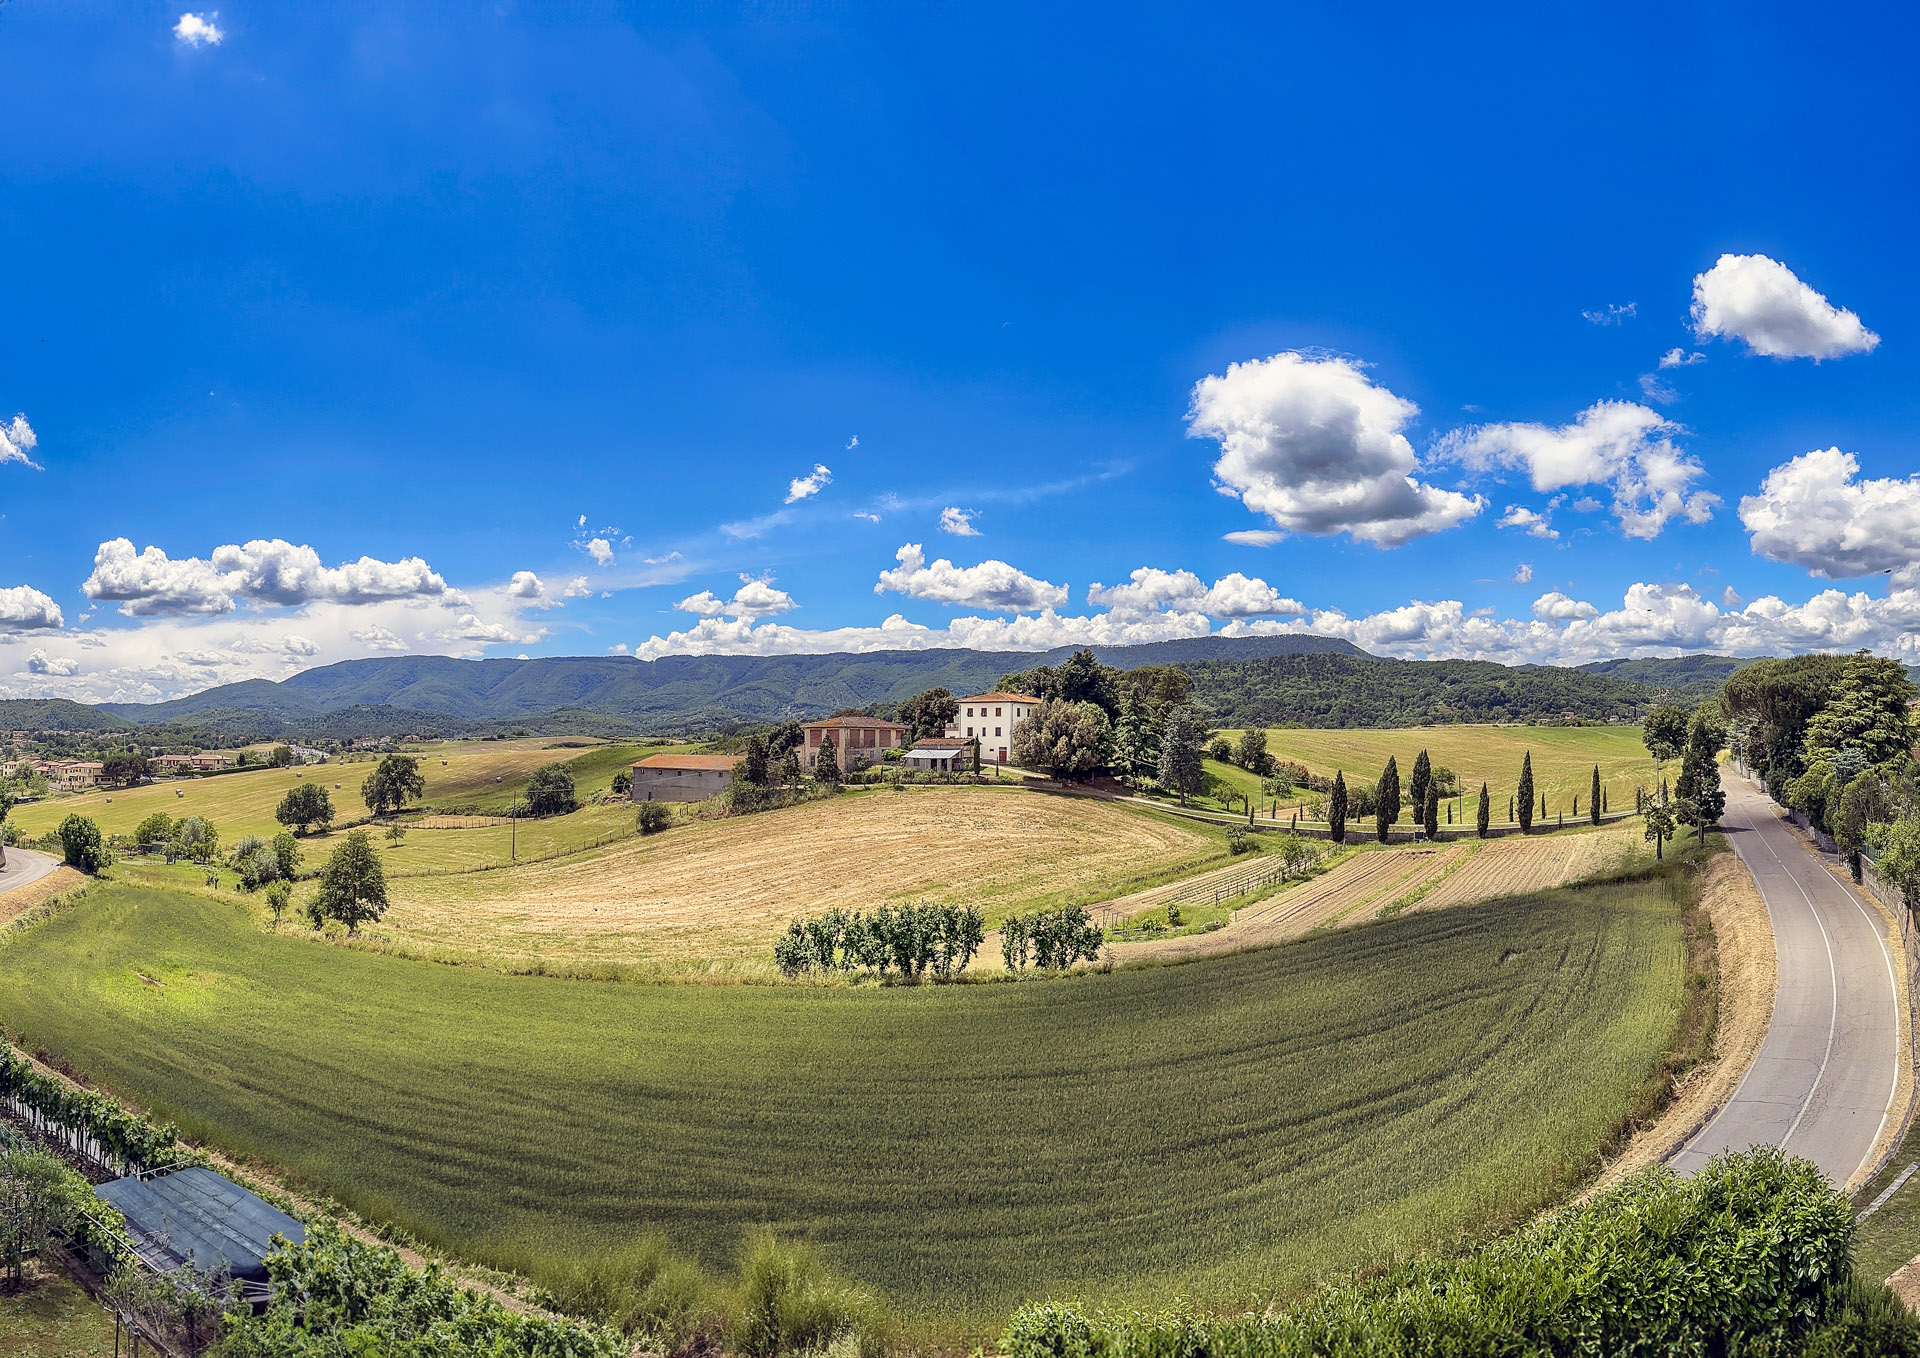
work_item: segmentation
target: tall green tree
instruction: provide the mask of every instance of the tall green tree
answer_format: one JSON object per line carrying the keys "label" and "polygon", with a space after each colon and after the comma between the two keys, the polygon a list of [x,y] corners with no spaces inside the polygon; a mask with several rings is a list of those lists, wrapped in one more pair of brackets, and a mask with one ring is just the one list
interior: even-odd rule
{"label": "tall green tree", "polygon": [[1179,796],[1182,805],[1204,785],[1203,751],[1208,732],[1197,711],[1189,705],[1183,704],[1170,711],[1162,741],[1157,777],[1161,785]]}
{"label": "tall green tree", "polygon": [[1045,770],[1052,778],[1083,781],[1100,765],[1110,738],[1107,716],[1101,706],[1089,701],[1071,702],[1060,699],[1045,699],[1013,730],[1012,759],[1023,767]]}
{"label": "tall green tree", "polygon": [[1695,831],[1696,836],[1703,836],[1706,830],[1718,824],[1725,811],[1726,797],[1720,785],[1717,756],[1724,739],[1724,731],[1710,713],[1703,708],[1690,722],[1680,773],[1675,785],[1677,797],[1676,817]]}
{"label": "tall green tree", "polygon": [[1840,852],[1846,856],[1854,879],[1861,879],[1861,850],[1866,845],[1870,825],[1892,819],[1893,807],[1885,785],[1876,771],[1866,770],[1855,776],[1847,785],[1838,800],[1837,810],[1832,819],[1832,835]]}
{"label": "tall green tree", "polygon": [[1920,694],[1900,662],[1863,653],[1848,658],[1830,697],[1808,721],[1805,738],[1805,757],[1808,764],[1824,758],[1837,763],[1844,752],[1857,750],[1864,766],[1888,765],[1908,754],[1916,740],[1909,704]]}
{"label": "tall green tree", "polygon": [[418,760],[413,756],[395,753],[386,755],[362,783],[362,800],[375,815],[388,815],[399,811],[410,801],[416,801],[424,797],[424,776],[420,770]]}
{"label": "tall green tree", "polygon": [[1426,789],[1424,804],[1423,827],[1426,835],[1430,840],[1437,838],[1439,817],[1439,799],[1437,787],[1430,782]]}
{"label": "tall green tree", "polygon": [[345,925],[349,934],[355,934],[363,924],[377,921],[390,905],[384,872],[370,836],[363,830],[354,830],[330,856],[322,872],[319,890],[313,902],[316,927],[327,919],[337,920]]}
{"label": "tall green tree", "polygon": [[276,821],[300,834],[308,833],[315,828],[324,829],[332,823],[335,814],[328,791],[318,784],[302,782],[288,791],[277,806],[274,814]]}
{"label": "tall green tree", "polygon": [[1476,824],[1479,838],[1487,838],[1490,832],[1491,816],[1490,792],[1487,784],[1483,782],[1478,801]]}
{"label": "tall green tree", "polygon": [[1114,725],[1113,741],[1116,772],[1127,777],[1156,774],[1160,744],[1154,714],[1148,701],[1135,687],[1130,686],[1122,692],[1119,715]]}
{"label": "tall green tree", "polygon": [[1678,757],[1686,741],[1689,724],[1689,715],[1684,708],[1664,704],[1648,715],[1643,724],[1643,742],[1656,764],[1662,764]]}
{"label": "tall green tree", "polygon": [[1529,749],[1523,755],[1523,765],[1520,775],[1516,797],[1519,808],[1519,824],[1523,834],[1530,833],[1532,827],[1535,789]]}
{"label": "tall green tree", "polygon": [[1647,808],[1645,814],[1645,838],[1656,844],[1656,858],[1662,860],[1664,844],[1674,837],[1676,823],[1672,811],[1664,804],[1653,802]]}
{"label": "tall green tree", "polygon": [[1345,840],[1349,797],[1343,772],[1337,771],[1328,802],[1329,837],[1334,844],[1343,844]]}
{"label": "tall green tree", "polygon": [[1846,659],[1828,654],[1761,660],[1735,671],[1722,686],[1719,702],[1730,721],[1742,731],[1742,756],[1745,763],[1764,780],[1771,796],[1784,803],[1786,784],[1805,771],[1805,731],[1813,716],[1823,708],[1845,672]]}
{"label": "tall green tree", "polygon": [[1270,772],[1274,762],[1268,751],[1267,732],[1261,727],[1250,727],[1242,732],[1235,749],[1235,762],[1255,775],[1264,776]]}
{"label": "tall green tree", "polygon": [[751,785],[762,787],[768,783],[769,769],[767,746],[764,738],[756,734],[748,738],[741,768],[741,776]]}
{"label": "tall green tree", "polygon": [[1379,842],[1387,843],[1390,827],[1398,821],[1401,808],[1401,786],[1396,757],[1390,756],[1386,766],[1375,786],[1375,813],[1376,832]]}
{"label": "tall green tree", "polygon": [[1603,792],[1598,764],[1593,768],[1589,801],[1590,822],[1596,826],[1600,824],[1603,806]]}
{"label": "tall green tree", "polygon": [[106,851],[99,827],[93,820],[76,814],[69,814],[60,823],[57,831],[65,864],[85,873],[97,873],[106,863]]}
{"label": "tall green tree", "polygon": [[536,817],[568,814],[578,807],[574,777],[567,764],[555,762],[538,769],[530,776],[526,792],[526,803],[529,814]]}
{"label": "tall green tree", "polygon": [[837,759],[837,747],[832,734],[824,734],[819,750],[816,754],[811,772],[815,781],[827,787],[835,786],[841,781],[841,772]]}
{"label": "tall green tree", "polygon": [[1423,814],[1427,792],[1432,780],[1432,767],[1428,752],[1424,747],[1416,757],[1408,787],[1410,795],[1410,805],[1416,814]]}
{"label": "tall green tree", "polygon": [[933,687],[905,700],[900,706],[897,718],[908,730],[908,743],[919,739],[942,737],[959,712],[959,703],[955,696],[945,687]]}

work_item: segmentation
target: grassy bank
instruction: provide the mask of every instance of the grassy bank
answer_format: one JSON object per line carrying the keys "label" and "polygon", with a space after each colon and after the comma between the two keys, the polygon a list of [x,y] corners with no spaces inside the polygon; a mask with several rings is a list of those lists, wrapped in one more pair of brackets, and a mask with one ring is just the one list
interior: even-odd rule
{"label": "grassy bank", "polygon": [[357,1208],[465,1255],[547,1274],[569,1256],[621,1247],[653,1230],[709,1265],[724,1265],[752,1225],[815,1241],[831,1261],[927,1324],[985,1332],[1023,1298],[1046,1294],[1237,1305],[1297,1291],[1321,1276],[1519,1221],[1587,1171],[1606,1136],[1642,1099],[1681,1008],[1685,981],[1679,915],[1667,882],[1563,892],[1425,915],[1206,963],[1002,986],[873,990],[607,985],[436,966],[260,933],[239,904],[150,889],[111,887],[0,948],[0,1015],[19,1036],[225,1147],[273,1162]]}

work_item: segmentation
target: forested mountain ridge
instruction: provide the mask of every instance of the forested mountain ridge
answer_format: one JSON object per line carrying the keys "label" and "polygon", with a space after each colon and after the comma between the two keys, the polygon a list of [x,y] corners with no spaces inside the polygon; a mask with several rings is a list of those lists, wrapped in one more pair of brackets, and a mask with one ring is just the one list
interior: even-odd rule
{"label": "forested mountain ridge", "polygon": [[1194,679],[1194,697],[1220,726],[1392,727],[1430,724],[1548,720],[1571,716],[1595,720],[1635,720],[1662,703],[1697,703],[1719,691],[1719,677],[1701,677],[1679,685],[1654,684],[1569,669],[1539,666],[1512,668],[1485,661],[1405,661],[1321,655],[1270,658],[1241,662],[1203,662],[1181,665]]}
{"label": "forested mountain ridge", "polygon": [[[344,662],[303,672],[280,682],[251,680],[165,703],[90,706],[61,700],[0,700],[0,729],[200,731],[232,740],[510,734],[640,735],[691,732],[894,704],[934,686],[960,694],[996,686],[1001,676],[1065,661],[1071,648],[1042,653],[952,650],[759,657],[674,657],[649,662],[620,657],[558,657],[524,661],[402,657]],[[1636,718],[1663,702],[1696,703],[1717,691],[1725,675],[1750,662],[1710,656],[1600,662],[1576,669],[1469,661],[1405,661],[1372,657],[1337,639],[1286,637],[1196,639],[1127,647],[1091,647],[1102,663],[1118,668],[1173,665],[1192,675],[1195,697],[1217,725],[1387,726],[1453,722]]]}

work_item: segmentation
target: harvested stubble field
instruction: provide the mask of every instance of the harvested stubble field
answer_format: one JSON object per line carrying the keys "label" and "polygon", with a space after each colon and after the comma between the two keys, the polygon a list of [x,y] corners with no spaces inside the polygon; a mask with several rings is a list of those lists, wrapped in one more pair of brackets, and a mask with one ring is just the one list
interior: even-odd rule
{"label": "harvested stubble field", "polygon": [[[1212,828],[1090,799],[1037,795],[1010,788],[918,787],[901,790],[867,790],[748,817],[699,822],[562,860],[499,871],[395,881],[393,907],[376,934],[414,950],[560,962],[695,965],[718,959],[767,969],[772,939],[793,919],[837,907],[866,908],[901,900],[953,901],[981,906],[991,922],[1010,911],[1100,900],[1167,876],[1192,872],[1227,858],[1224,835]],[[421,832],[422,845],[437,835],[502,835],[490,830]]]}
{"label": "harvested stubble field", "polygon": [[[165,780],[140,787],[56,797],[17,807],[11,818],[25,836],[38,836],[56,827],[67,814],[76,813],[92,818],[107,835],[130,835],[141,820],[156,810],[177,817],[197,814],[212,823],[229,846],[247,833],[269,838],[281,829],[272,814],[287,791],[303,782],[316,782],[327,789],[340,821],[360,820],[371,814],[360,797],[359,786],[376,765],[371,759],[294,768],[245,770],[198,778]],[[644,755],[668,747],[610,746],[582,749],[576,741],[563,746],[548,738],[438,746],[419,756],[426,787],[426,806],[507,806],[536,768],[559,761],[575,769],[578,796],[608,789],[614,772]]]}
{"label": "harvested stubble field", "polygon": [[[1189,958],[1282,942],[1318,929],[1363,923],[1400,910],[1422,911],[1467,905],[1615,875],[1651,856],[1639,842],[1640,822],[1631,821],[1599,829],[1511,839],[1458,841],[1435,846],[1365,848],[1342,859],[1316,877],[1289,884],[1238,909],[1225,927],[1211,932],[1112,945],[1108,951],[1115,961]],[[1117,917],[1159,908],[1176,891],[1202,890],[1211,875],[1225,881],[1248,870],[1242,866],[1115,900],[1107,908]]]}
{"label": "harvested stubble field", "polygon": [[1396,1254],[1447,1247],[1527,1216],[1580,1181],[1611,1131],[1646,1099],[1685,998],[1685,967],[1674,881],[1653,879],[1414,915],[1198,963],[1009,984],[941,987],[651,986],[516,976],[317,945],[260,931],[239,902],[112,886],[0,947],[0,1016],[22,1039],[224,1147],[282,1167],[303,1183],[468,1257],[542,1273],[573,1254],[615,1249],[653,1229],[709,1264],[724,1264],[750,1225],[805,1237],[931,1332],[982,1335],[1026,1296],[1250,1306]]}

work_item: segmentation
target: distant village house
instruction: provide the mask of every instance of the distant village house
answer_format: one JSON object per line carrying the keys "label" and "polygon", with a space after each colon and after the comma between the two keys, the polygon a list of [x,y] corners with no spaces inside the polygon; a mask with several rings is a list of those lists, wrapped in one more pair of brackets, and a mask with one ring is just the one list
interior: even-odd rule
{"label": "distant village house", "polygon": [[632,767],[631,797],[635,802],[656,801],[702,801],[726,789],[735,766],[743,756],[728,754],[658,754],[638,761]]}
{"label": "distant village house", "polygon": [[885,751],[898,748],[904,743],[907,733],[905,727],[895,722],[857,715],[833,717],[804,724],[804,742],[801,754],[803,769],[811,771],[824,741],[831,736],[836,750],[836,760],[843,773],[851,773],[867,766],[880,763]]}
{"label": "distant village house", "polygon": [[1038,707],[1039,699],[1029,696],[995,691],[959,699],[956,716],[946,729],[946,738],[976,739],[981,742],[981,759],[986,763],[1009,764],[1014,728]]}

